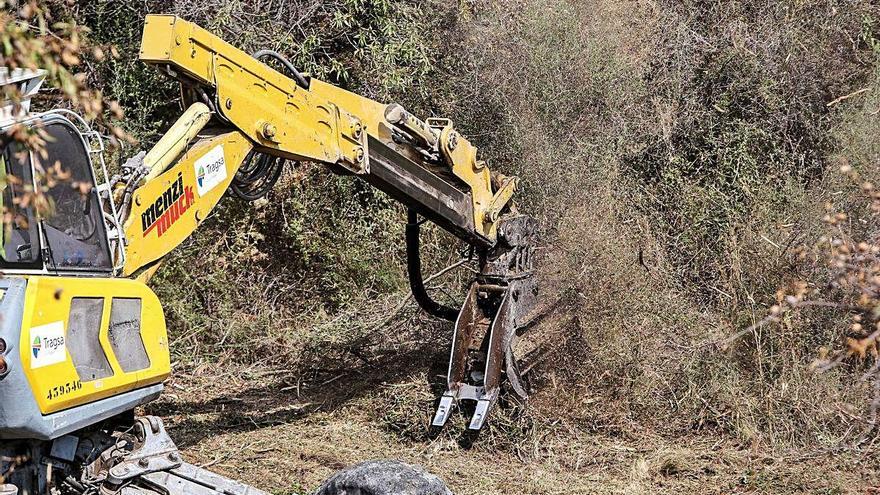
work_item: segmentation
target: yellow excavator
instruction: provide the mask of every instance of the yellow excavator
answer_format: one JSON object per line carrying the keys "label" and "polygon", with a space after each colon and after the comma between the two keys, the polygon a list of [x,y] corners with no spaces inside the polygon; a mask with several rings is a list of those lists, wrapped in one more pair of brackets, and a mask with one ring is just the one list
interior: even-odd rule
{"label": "yellow excavator", "polygon": [[[147,15],[139,58],[179,82],[184,112],[151,150],[134,155],[111,177],[104,161],[103,139],[83,119],[65,109],[31,114],[27,100],[41,87],[40,71],[0,70],[0,83],[17,85],[25,100],[2,107],[0,128],[24,124],[42,130],[47,137],[44,153],[33,153],[11,139],[4,140],[0,157],[0,196],[7,221],[0,242],[0,495],[56,493],[92,494],[263,493],[184,462],[158,417],[135,417],[134,408],[158,397],[171,370],[165,320],[159,300],[147,284],[166,255],[188,238],[227,194],[246,200],[261,199],[274,187],[288,160],[323,164],[332,173],[357,176],[409,208],[405,234],[409,280],[415,300],[427,313],[454,323],[446,391],[438,400],[433,426],[443,426],[456,406],[470,414],[469,429],[480,430],[498,400],[504,378],[516,394],[527,397],[513,350],[519,332],[528,327],[538,299],[533,264],[538,222],[517,212],[512,202],[518,179],[493,172],[447,118],[421,120],[396,104],[383,104],[304,75],[279,53],[263,50],[249,55],[196,25],[173,15]],[[471,245],[479,268],[460,309],[434,302],[423,284],[419,251],[419,228],[427,219]],[[393,478],[405,469],[389,461],[337,476],[322,488],[325,493],[402,493]],[[51,213],[37,211],[28,195],[39,189],[49,198]],[[440,482],[423,473],[424,493],[447,493]],[[45,170],[61,167],[49,182]]]}

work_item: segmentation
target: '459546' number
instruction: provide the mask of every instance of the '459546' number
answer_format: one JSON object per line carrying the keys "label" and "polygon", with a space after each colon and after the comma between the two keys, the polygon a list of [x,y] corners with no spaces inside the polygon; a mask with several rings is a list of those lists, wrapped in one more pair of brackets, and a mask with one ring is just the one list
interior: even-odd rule
{"label": "'459546' number", "polygon": [[77,380],[60,385],[54,387],[49,390],[47,395],[47,399],[52,400],[68,394],[81,389],[82,385],[81,381]]}

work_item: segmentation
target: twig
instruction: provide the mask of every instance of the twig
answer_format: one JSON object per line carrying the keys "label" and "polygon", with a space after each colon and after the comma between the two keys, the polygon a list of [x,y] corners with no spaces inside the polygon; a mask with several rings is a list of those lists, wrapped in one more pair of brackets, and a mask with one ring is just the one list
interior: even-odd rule
{"label": "twig", "polygon": [[764,240],[778,249],[782,250],[781,246],[771,240],[764,235],[762,234],[759,236]]}
{"label": "twig", "polygon": [[321,383],[320,386],[325,386],[341,378],[347,374],[345,373],[341,373],[334,377]]}
{"label": "twig", "polygon": [[[370,328],[367,333],[369,334],[374,332],[383,327],[397,316],[404,308],[412,297],[411,293],[399,302],[399,303],[391,313],[385,318]],[[423,283],[426,285],[432,281],[437,279],[457,268],[469,262],[471,260],[464,258],[432,275],[425,279]]]}
{"label": "twig", "polygon": [[[833,359],[825,361],[815,365],[813,368],[821,372],[824,372],[834,368],[853,353],[851,349],[849,352],[839,352]],[[876,342],[880,336],[880,330],[877,330],[862,341]],[[864,380],[873,373],[873,370],[869,370],[863,377]]]}
{"label": "twig", "polygon": [[439,278],[453,270],[471,261],[470,259],[464,258],[453,264],[434,274],[430,276],[424,280],[424,284],[426,285],[438,278]]}
{"label": "twig", "polygon": [[837,98],[833,100],[826,105],[829,108],[841,102],[849,99],[864,93],[870,91],[871,88],[863,88],[854,92]]}

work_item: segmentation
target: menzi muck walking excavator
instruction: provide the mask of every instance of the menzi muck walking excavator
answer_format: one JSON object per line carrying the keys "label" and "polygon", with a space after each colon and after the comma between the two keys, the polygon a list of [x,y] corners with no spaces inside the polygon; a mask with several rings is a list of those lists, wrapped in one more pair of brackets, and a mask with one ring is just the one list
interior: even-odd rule
{"label": "menzi muck walking excavator", "polygon": [[[134,417],[134,408],[158,397],[171,370],[165,321],[159,300],[146,283],[164,258],[202,223],[227,192],[249,201],[262,197],[273,188],[287,160],[321,163],[335,173],[357,176],[407,206],[406,241],[409,277],[414,298],[427,313],[455,323],[448,373],[448,390],[441,396],[432,424],[442,427],[459,401],[470,401],[470,429],[481,429],[498,398],[504,375],[517,395],[527,396],[512,351],[518,330],[526,326],[538,298],[532,270],[537,221],[516,212],[511,202],[518,180],[492,171],[477,157],[477,149],[445,119],[420,120],[395,103],[387,106],[302,74],[278,53],[264,50],[250,56],[198,26],[174,16],[152,14],[145,19],[140,59],[180,82],[185,112],[150,151],[129,158],[119,173],[109,177],[101,137],[78,116],[64,109],[30,114],[27,103],[5,106],[2,127],[23,123],[41,128],[48,136],[44,154],[30,152],[8,139],[0,157],[2,205],[16,219],[3,231],[0,264],[0,477],[1,495],[43,493],[111,494],[210,493],[241,494],[262,492],[185,463],[157,417]],[[472,246],[480,268],[459,311],[434,302],[423,284],[419,255],[419,228],[428,219]],[[38,71],[4,71],[3,84],[18,84],[26,99],[37,91],[42,79]],[[41,214],[24,196],[42,186],[54,206],[52,214]],[[69,180],[45,186],[37,164],[58,164]],[[68,182],[90,185],[85,193]]]}

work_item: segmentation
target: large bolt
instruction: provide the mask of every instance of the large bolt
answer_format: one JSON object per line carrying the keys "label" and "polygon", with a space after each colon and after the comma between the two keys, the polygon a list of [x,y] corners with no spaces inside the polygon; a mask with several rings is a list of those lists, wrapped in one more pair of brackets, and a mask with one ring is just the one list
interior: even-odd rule
{"label": "large bolt", "polygon": [[262,132],[263,136],[267,139],[271,139],[275,136],[277,131],[276,127],[272,124],[267,122],[262,127]]}
{"label": "large bolt", "polygon": [[147,468],[149,465],[149,459],[145,458],[141,458],[139,461],[139,465],[144,468]]}
{"label": "large bolt", "polygon": [[[159,433],[161,426],[161,422],[158,417],[152,416],[147,416],[146,418],[152,432],[155,433]],[[198,211],[197,216],[198,218]]]}
{"label": "large bolt", "polygon": [[363,129],[362,124],[358,121],[359,122],[355,122],[352,129],[352,133],[354,138],[359,140],[361,137]]}
{"label": "large bolt", "polygon": [[231,110],[233,103],[231,99],[229,98],[228,97],[225,101],[225,106],[227,110]]}
{"label": "large bolt", "polygon": [[363,148],[359,147],[356,152],[356,161],[358,164],[362,164],[364,162],[365,156]]}
{"label": "large bolt", "polygon": [[485,218],[487,222],[492,223],[496,222],[497,221],[499,216],[499,212],[496,210],[490,210],[486,212],[485,213]]}

